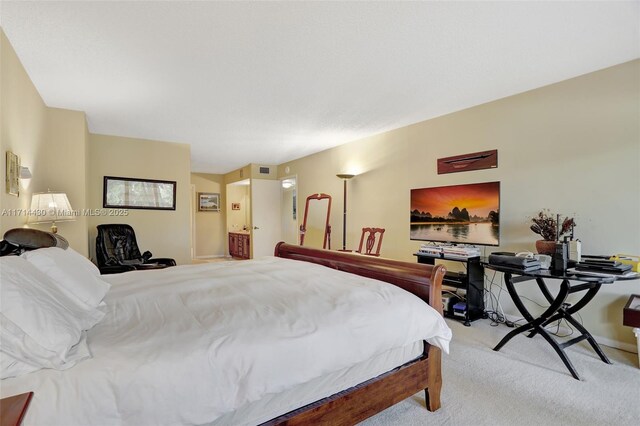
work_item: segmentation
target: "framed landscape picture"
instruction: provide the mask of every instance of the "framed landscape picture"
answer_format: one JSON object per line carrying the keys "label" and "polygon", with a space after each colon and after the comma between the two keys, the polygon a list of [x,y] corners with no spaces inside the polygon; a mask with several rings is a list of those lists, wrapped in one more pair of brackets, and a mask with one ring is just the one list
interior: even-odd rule
{"label": "framed landscape picture", "polygon": [[147,179],[105,176],[103,187],[103,207],[108,208],[113,207],[118,208],[141,209],[166,210],[176,210],[176,181],[167,181]]}
{"label": "framed landscape picture", "polygon": [[198,192],[198,211],[213,211],[217,212],[220,211],[220,193],[208,193]]}

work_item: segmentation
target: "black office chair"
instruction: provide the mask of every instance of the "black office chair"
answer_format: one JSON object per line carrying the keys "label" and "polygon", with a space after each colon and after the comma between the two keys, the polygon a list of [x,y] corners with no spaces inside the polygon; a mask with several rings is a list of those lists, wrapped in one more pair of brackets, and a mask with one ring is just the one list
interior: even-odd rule
{"label": "black office chair", "polygon": [[98,233],[96,239],[96,257],[101,274],[111,274],[135,270],[150,269],[159,269],[176,265],[175,260],[170,258],[152,258],[151,252],[147,251],[141,254],[137,244],[135,233],[132,227],[126,224],[105,224],[97,226]]}

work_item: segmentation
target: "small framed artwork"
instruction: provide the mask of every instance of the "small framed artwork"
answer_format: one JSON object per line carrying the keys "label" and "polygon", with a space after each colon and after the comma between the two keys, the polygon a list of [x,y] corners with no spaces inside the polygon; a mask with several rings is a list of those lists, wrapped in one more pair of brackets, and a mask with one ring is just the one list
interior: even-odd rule
{"label": "small framed artwork", "polygon": [[198,192],[198,211],[211,211],[220,212],[220,193],[208,193]]}
{"label": "small framed artwork", "polygon": [[240,203],[233,203],[231,204],[232,210],[240,210]]}
{"label": "small framed artwork", "polygon": [[18,156],[10,151],[6,151],[6,192],[11,195],[19,196],[19,183],[20,161]]}

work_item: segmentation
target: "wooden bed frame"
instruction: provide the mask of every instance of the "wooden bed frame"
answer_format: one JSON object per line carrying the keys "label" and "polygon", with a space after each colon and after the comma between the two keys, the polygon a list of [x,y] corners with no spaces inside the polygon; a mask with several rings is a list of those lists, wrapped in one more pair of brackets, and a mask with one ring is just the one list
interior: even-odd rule
{"label": "wooden bed frame", "polygon": [[[441,349],[424,342],[424,352],[420,357],[383,374],[350,388],[267,421],[262,425],[291,425],[312,424],[353,425],[423,390],[426,397],[426,406],[429,411],[436,411],[440,406],[440,395],[442,383],[441,372]],[[343,252],[315,249],[280,242],[275,249],[275,256],[290,259],[315,263],[346,272],[387,282],[402,288],[418,296],[442,314],[442,297],[441,293],[442,281],[446,271],[442,265],[437,266],[404,262],[381,258]],[[6,232],[0,248],[0,255],[18,254],[23,250],[51,247],[67,248],[66,240],[42,231],[26,229],[17,229]],[[7,424],[5,417],[4,399],[0,425]]]}
{"label": "wooden bed frame", "polygon": [[[424,342],[424,351],[421,357],[365,382],[270,420],[262,425],[291,425],[314,424],[353,425],[423,390],[425,391],[426,407],[429,411],[436,411],[440,406],[440,395],[442,383],[441,372],[441,350]],[[319,264],[335,269],[391,283],[416,295],[427,302],[442,315],[442,280],[446,271],[442,265],[437,266],[418,264],[334,251],[313,249],[280,242],[275,249],[275,256]]]}

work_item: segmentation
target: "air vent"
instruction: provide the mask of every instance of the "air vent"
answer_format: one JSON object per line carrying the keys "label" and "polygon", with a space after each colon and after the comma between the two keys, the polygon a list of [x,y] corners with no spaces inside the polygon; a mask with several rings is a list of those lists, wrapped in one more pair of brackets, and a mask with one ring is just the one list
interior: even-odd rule
{"label": "air vent", "polygon": [[270,172],[270,168],[268,167],[260,167],[259,169],[259,173],[262,174],[269,174]]}

